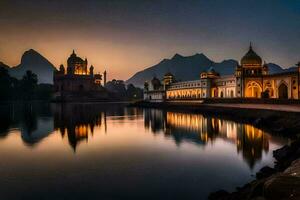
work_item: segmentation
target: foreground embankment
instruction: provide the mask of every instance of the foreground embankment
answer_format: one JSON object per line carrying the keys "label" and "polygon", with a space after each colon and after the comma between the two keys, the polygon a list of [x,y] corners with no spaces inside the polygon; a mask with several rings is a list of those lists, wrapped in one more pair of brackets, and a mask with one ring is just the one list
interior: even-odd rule
{"label": "foreground embankment", "polygon": [[251,124],[259,128],[273,133],[277,133],[291,137],[295,140],[291,144],[274,151],[273,155],[276,161],[274,167],[264,166],[256,175],[256,179],[242,187],[237,187],[235,191],[230,193],[224,190],[217,191],[210,194],[209,199],[212,200],[273,200],[296,199],[300,199],[300,139],[297,137],[300,132],[300,105],[296,103],[278,104],[261,102],[257,103],[233,102],[212,102],[214,103],[185,101],[176,102],[171,102],[156,103],[142,102],[137,102],[131,105],[146,108],[156,108],[182,112],[192,112],[207,115],[225,118],[235,121]]}
{"label": "foreground embankment", "polygon": [[269,131],[273,133],[280,133],[286,135],[293,136],[296,134],[300,133],[300,104],[284,104],[280,105],[276,104],[269,104],[231,103],[210,103],[181,101],[179,102],[172,102],[152,103],[140,101],[130,105],[133,106],[148,108],[156,108],[175,111],[186,112],[200,113],[204,115],[208,115],[217,117],[220,116],[225,119],[251,124],[266,131]]}
{"label": "foreground embankment", "polygon": [[273,155],[276,160],[274,168],[266,166],[256,173],[256,179],[251,182],[246,184],[242,187],[238,187],[234,192],[230,193],[224,190],[221,190],[211,193],[209,197],[210,200],[288,200],[296,200],[300,199],[300,140],[297,140],[292,143],[274,151]]}

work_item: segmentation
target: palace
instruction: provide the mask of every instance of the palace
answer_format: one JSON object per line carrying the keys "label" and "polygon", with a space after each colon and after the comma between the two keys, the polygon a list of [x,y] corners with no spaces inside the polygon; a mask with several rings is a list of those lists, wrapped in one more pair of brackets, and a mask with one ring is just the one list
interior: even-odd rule
{"label": "palace", "polygon": [[60,65],[59,70],[54,72],[53,80],[54,80],[55,95],[55,99],[64,101],[77,100],[83,100],[100,99],[107,98],[107,93],[104,87],[106,83],[106,70],[103,74],[104,78],[103,85],[102,84],[102,74],[94,74],[94,68],[91,64],[88,71],[88,60],[86,59],[84,60],[76,55],[74,49],[73,52],[70,56],[67,61],[67,71],[63,65]]}
{"label": "palace", "polygon": [[216,72],[212,66],[206,71],[200,74],[199,80],[185,81],[177,82],[174,76],[169,72],[164,76],[162,81],[155,77],[149,82],[145,82],[144,87],[144,101],[159,102],[183,99],[188,100],[208,98],[269,98],[292,99],[300,99],[300,82],[299,78],[300,74],[300,61],[297,65],[299,66],[293,71],[288,71],[281,73],[273,74],[269,74],[268,68],[267,64],[262,62],[262,58],[255,53],[250,43],[249,51],[241,58],[240,65],[236,66],[235,74],[223,76]]}

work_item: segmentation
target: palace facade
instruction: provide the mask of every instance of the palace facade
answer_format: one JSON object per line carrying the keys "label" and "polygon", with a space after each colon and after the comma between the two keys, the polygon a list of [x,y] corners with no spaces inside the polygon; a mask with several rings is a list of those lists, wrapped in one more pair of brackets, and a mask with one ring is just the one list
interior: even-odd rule
{"label": "palace facade", "polygon": [[102,85],[102,74],[98,73],[99,74],[94,74],[94,67],[91,65],[88,69],[88,61],[85,57],[85,60],[77,56],[74,49],[72,53],[69,57],[67,61],[67,68],[60,64],[59,70],[55,71],[53,77],[55,92],[55,99],[58,100],[67,100],[65,101],[73,100],[88,99],[86,100],[107,98],[107,93],[104,87],[106,83],[106,71],[103,72],[104,80]]}
{"label": "palace facade", "polygon": [[183,99],[187,100],[192,99],[215,98],[269,98],[292,99],[300,99],[300,82],[299,78],[300,74],[300,61],[297,65],[299,66],[293,71],[287,71],[282,73],[270,74],[268,68],[267,64],[262,62],[262,58],[258,55],[255,52],[250,44],[249,50],[242,58],[239,65],[237,66],[234,74],[230,75],[222,76],[211,67],[206,71],[201,73],[198,80],[185,81],[177,82],[174,76],[169,71],[164,77],[162,81],[155,77],[149,82],[145,82],[144,87],[144,101],[159,102]]}

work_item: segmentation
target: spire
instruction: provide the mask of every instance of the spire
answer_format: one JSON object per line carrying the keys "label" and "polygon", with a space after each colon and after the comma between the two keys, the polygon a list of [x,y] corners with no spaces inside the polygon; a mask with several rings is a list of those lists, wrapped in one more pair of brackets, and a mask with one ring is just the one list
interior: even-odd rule
{"label": "spire", "polygon": [[106,69],[103,73],[104,78],[103,82],[104,88],[106,86],[107,78],[107,74]]}
{"label": "spire", "polygon": [[73,49],[71,56],[76,56],[75,50]]}
{"label": "spire", "polygon": [[94,68],[92,64],[89,69],[90,73],[90,75],[93,75],[94,73]]}
{"label": "spire", "polygon": [[249,49],[252,50],[252,42],[250,40],[250,45]]}

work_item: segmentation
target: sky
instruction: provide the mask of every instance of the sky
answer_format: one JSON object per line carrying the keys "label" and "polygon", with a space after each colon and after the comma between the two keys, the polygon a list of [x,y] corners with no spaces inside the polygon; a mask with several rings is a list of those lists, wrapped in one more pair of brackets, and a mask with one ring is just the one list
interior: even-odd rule
{"label": "sky", "polygon": [[251,40],[254,50],[267,62],[272,62],[285,67],[289,67],[300,61],[300,0],[177,0],[94,0],[84,0],[80,1],[72,0],[0,0],[0,61],[12,66],[19,64],[22,53],[29,49],[35,49],[57,67],[62,63],[66,65],[66,61],[74,48],[78,56],[85,58],[95,67],[95,72],[108,71],[108,79],[128,79],[136,72],[156,64],[165,58],[170,58],[176,53],[187,56],[197,53],[203,53],[211,59],[217,62],[227,59],[234,59],[239,60],[247,51]]}

